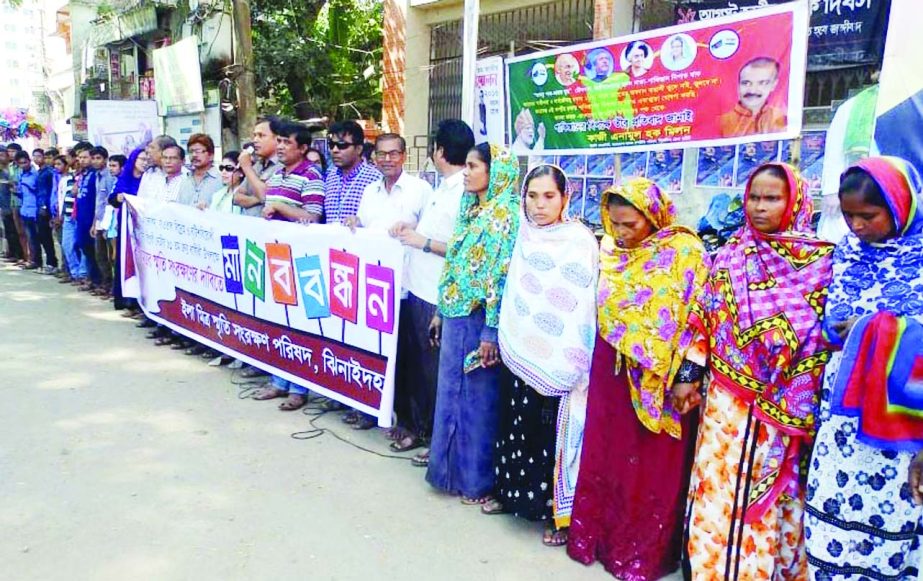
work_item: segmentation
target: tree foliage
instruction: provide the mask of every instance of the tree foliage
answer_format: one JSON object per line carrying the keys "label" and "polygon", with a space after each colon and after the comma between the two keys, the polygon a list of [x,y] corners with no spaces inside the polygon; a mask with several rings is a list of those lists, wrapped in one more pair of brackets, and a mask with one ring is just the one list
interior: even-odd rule
{"label": "tree foliage", "polygon": [[378,0],[251,0],[254,64],[260,110],[295,116],[302,119],[325,116],[334,119],[379,116],[381,107],[382,3]]}

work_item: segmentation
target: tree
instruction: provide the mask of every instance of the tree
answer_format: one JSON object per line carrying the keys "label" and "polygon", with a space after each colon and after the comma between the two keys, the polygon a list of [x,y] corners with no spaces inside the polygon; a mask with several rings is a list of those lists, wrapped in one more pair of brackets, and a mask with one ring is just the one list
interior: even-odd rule
{"label": "tree", "polygon": [[292,115],[300,119],[325,116],[334,119],[378,116],[381,108],[382,2],[375,0],[251,0],[253,45],[258,98],[261,111]]}

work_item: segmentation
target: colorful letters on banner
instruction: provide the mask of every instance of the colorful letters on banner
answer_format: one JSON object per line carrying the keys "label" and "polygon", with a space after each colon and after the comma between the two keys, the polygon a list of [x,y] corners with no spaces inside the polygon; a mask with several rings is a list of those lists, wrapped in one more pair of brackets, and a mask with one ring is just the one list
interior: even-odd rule
{"label": "colorful letters on banner", "polygon": [[383,266],[368,264],[365,269],[366,291],[366,323],[368,327],[389,334],[393,333],[395,323],[392,308],[394,301],[394,274],[392,269]]}
{"label": "colorful letters on banner", "polygon": [[330,249],[329,261],[330,281],[330,309],[332,314],[356,324],[358,320],[358,281],[359,257],[340,250]]}
{"label": "colorful letters on banner", "polygon": [[238,238],[232,235],[221,236],[222,256],[226,291],[235,294],[243,294],[243,281],[241,265],[241,259]]}
{"label": "colorful letters on banner", "polygon": [[390,427],[393,414],[395,358],[400,322],[399,288],[405,257],[401,244],[386,234],[364,230],[353,232],[338,226],[317,225],[309,227],[199,210],[184,205],[128,196],[123,223],[122,251],[123,265],[134,255],[138,269],[122,269],[122,287],[125,297],[135,298],[148,318],[194,341],[377,418],[381,427]]}
{"label": "colorful letters on banner", "polygon": [[298,278],[302,293],[302,299],[307,318],[312,319],[320,319],[329,317],[331,312],[328,300],[327,289],[322,270],[321,261],[318,255],[300,257],[295,260]]}
{"label": "colorful letters on banner", "polygon": [[246,253],[244,265],[245,269],[244,285],[248,292],[265,302],[265,252],[256,244],[250,240],[246,241]]}
{"label": "colorful letters on banner", "polygon": [[267,243],[266,248],[273,299],[276,303],[294,306],[298,304],[294,273],[293,272],[291,247],[287,244]]}

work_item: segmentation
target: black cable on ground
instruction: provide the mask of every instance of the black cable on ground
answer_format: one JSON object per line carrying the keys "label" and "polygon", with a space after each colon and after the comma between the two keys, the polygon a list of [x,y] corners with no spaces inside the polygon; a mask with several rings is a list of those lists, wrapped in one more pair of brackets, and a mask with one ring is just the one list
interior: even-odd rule
{"label": "black cable on ground", "polygon": [[310,440],[328,434],[337,440],[364,452],[383,458],[408,461],[412,461],[412,457],[389,454],[384,453],[364,447],[341,436],[335,431],[330,428],[318,427],[315,422],[332,411],[325,408],[323,402],[325,398],[319,398],[314,400],[309,399],[309,403],[302,409],[302,413],[310,418],[309,423],[311,429],[293,433],[289,436],[297,440]]}
{"label": "black cable on ground", "polygon": [[231,383],[238,388],[238,399],[251,399],[255,392],[265,386],[267,382],[266,376],[261,376],[250,378],[241,377],[242,372],[245,368],[232,370],[231,377]]}

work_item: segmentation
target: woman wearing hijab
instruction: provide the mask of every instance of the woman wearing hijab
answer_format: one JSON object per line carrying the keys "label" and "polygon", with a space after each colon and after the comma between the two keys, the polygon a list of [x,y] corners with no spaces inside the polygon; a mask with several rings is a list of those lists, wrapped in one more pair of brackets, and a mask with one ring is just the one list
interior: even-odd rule
{"label": "woman wearing hijab", "polygon": [[444,269],[440,285],[439,308],[442,318],[442,331],[433,436],[426,479],[434,486],[450,493],[462,495],[464,503],[480,505],[489,500],[494,489],[494,470],[493,455],[497,428],[499,360],[498,331],[500,304],[519,221],[519,201],[515,186],[520,173],[518,159],[506,148],[481,143],[469,152],[464,171],[465,189],[454,233],[448,245]]}
{"label": "woman wearing hijab", "polygon": [[[810,229],[813,206],[801,180],[789,165],[772,163],[760,166],[749,178],[744,198],[746,223],[716,255],[704,296],[693,312],[692,323],[708,343],[711,380],[698,439],[688,507],[688,553],[693,579],[804,579],[806,572],[802,526],[803,502],[803,466],[812,436],[821,377],[829,355],[821,330],[821,318],[831,274],[832,245],[818,240]],[[678,394],[681,407],[684,394]]]}
{"label": "woman wearing hijab", "polygon": [[655,580],[675,570],[680,564],[683,512],[695,432],[695,415],[682,417],[671,398],[678,388],[694,389],[704,373],[704,355],[692,352],[694,334],[687,320],[706,279],[708,258],[701,240],[688,228],[675,224],[676,214],[672,201],[655,183],[643,177],[606,190],[600,203],[605,234],[601,244],[597,312],[599,330],[591,370],[584,440],[568,547],[569,556],[587,565],[599,559],[608,571],[620,579]]}
{"label": "woman wearing hijab", "polygon": [[599,249],[595,237],[583,224],[567,216],[569,198],[565,173],[554,165],[539,165],[528,173],[523,186],[520,225],[504,292],[499,327],[499,345],[503,365],[500,370],[499,427],[495,457],[498,498],[481,506],[486,514],[506,512],[531,520],[552,520],[542,540],[548,547],[566,544],[581,446],[596,318],[595,296]]}
{"label": "woman wearing hijab", "polygon": [[[885,579],[916,579],[921,559],[919,533],[923,510],[912,502],[920,497],[919,480],[910,487],[905,479],[914,454],[923,449],[919,402],[903,406],[894,387],[901,369],[913,369],[914,352],[921,365],[919,324],[923,322],[923,214],[920,206],[921,178],[906,160],[879,157],[863,160],[844,173],[839,191],[841,207],[851,232],[836,248],[824,325],[827,338],[845,348],[834,353],[826,368],[819,415],[819,426],[807,484],[806,543],[811,579],[834,579],[850,573],[858,578]],[[903,328],[903,334],[870,333],[873,324],[884,316]],[[889,406],[900,405],[903,411],[874,407],[876,398],[884,398]],[[861,406],[853,404],[853,393],[860,393]],[[909,334],[916,327],[916,337]]]}
{"label": "woman wearing hijab", "polygon": [[116,251],[114,268],[113,291],[114,305],[116,310],[128,309],[131,317],[138,313],[137,304],[133,299],[129,299],[122,296],[121,281],[121,224],[122,214],[120,210],[126,196],[133,196],[137,194],[141,179],[148,165],[149,157],[144,145],[133,151],[128,158],[112,192],[108,198],[108,203],[117,209],[117,225],[118,233],[116,239]]}

